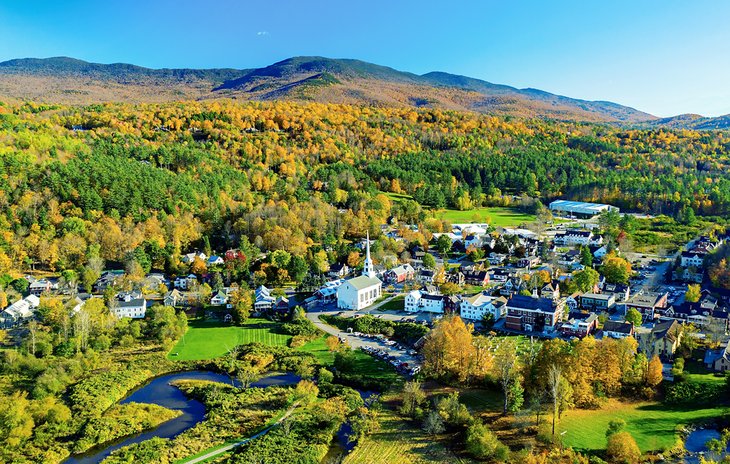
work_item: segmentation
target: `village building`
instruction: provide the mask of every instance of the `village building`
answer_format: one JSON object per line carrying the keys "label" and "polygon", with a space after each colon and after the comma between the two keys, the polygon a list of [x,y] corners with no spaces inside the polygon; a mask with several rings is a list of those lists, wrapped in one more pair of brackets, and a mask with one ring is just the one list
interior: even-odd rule
{"label": "village building", "polygon": [[[385,274],[385,279],[390,283],[396,284],[405,282],[409,280],[413,280],[415,273],[415,269],[411,265],[406,263],[407,264],[400,265],[389,270]],[[364,271],[362,275],[366,275]],[[375,275],[373,272],[373,278]]]}
{"label": "village building", "polygon": [[118,295],[113,304],[110,305],[110,312],[119,318],[130,318],[139,319],[145,317],[147,306],[147,301],[139,292],[125,292]]}
{"label": "village building", "polygon": [[507,313],[506,304],[507,300],[502,297],[494,297],[485,292],[481,292],[472,296],[463,298],[460,303],[460,316],[464,319],[474,321],[482,321],[487,314],[491,314],[495,322],[505,317]]}
{"label": "village building", "polygon": [[[382,294],[382,282],[376,276],[370,253],[369,233],[367,237],[366,254],[362,275],[357,277],[346,280],[337,288],[337,305],[339,309],[356,310],[363,309],[373,304]],[[412,275],[413,268],[409,265],[404,265],[409,267]]]}
{"label": "village building", "polygon": [[646,292],[639,292],[641,293],[634,294],[625,304],[627,310],[632,308],[638,310],[642,315],[645,321],[652,321],[655,319],[657,311],[667,308],[668,302],[668,293]]}
{"label": "village building", "polygon": [[443,314],[444,312],[444,296],[436,293],[430,293],[424,290],[413,290],[405,297],[404,308],[406,312],[425,312]]}
{"label": "village building", "polygon": [[608,337],[616,339],[631,337],[634,335],[634,327],[632,323],[627,322],[615,321],[609,320],[604,323],[602,331],[603,333],[603,337]]}
{"label": "village building", "polygon": [[516,331],[533,332],[537,332],[550,331],[562,320],[565,304],[563,300],[555,300],[548,298],[542,298],[533,296],[515,295],[508,300],[506,304],[507,314],[505,324],[505,328]]}
{"label": "village building", "polygon": [[586,310],[602,312],[612,310],[615,306],[615,296],[611,294],[586,293],[580,296],[580,304],[582,308]]}
{"label": "village building", "polygon": [[592,333],[596,330],[598,322],[598,316],[594,313],[588,313],[570,312],[568,318],[568,320],[562,323],[559,328],[560,333],[567,337],[577,337],[582,338]]}

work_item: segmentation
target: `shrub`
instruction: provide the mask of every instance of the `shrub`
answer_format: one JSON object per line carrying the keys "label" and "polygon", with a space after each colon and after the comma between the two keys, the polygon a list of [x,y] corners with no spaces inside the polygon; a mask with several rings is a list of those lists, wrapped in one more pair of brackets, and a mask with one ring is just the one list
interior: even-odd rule
{"label": "shrub", "polygon": [[623,464],[634,464],[638,463],[641,456],[641,453],[637,444],[633,437],[627,432],[618,432],[613,434],[609,437],[606,451],[610,461],[613,462]]}
{"label": "shrub", "polygon": [[466,447],[468,452],[478,459],[486,459],[499,462],[503,462],[507,460],[509,456],[509,451],[508,447],[501,443],[493,432],[484,424],[479,421],[475,421],[467,430]]}

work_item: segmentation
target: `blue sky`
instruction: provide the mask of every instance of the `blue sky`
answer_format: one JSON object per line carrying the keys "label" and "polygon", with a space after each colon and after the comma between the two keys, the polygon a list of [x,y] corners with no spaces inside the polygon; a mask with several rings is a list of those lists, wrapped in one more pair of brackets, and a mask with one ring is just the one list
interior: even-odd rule
{"label": "blue sky", "polygon": [[661,116],[691,112],[712,116],[730,113],[730,2],[719,0],[552,1],[540,0],[469,1],[351,0],[329,1],[212,1],[208,0],[50,1],[0,1],[0,60],[24,57],[69,56],[95,62],[125,62],[151,67],[259,67],[296,55],[318,55],[337,58],[356,58],[417,73],[440,70],[519,87],[532,87],[577,98],[614,101]]}

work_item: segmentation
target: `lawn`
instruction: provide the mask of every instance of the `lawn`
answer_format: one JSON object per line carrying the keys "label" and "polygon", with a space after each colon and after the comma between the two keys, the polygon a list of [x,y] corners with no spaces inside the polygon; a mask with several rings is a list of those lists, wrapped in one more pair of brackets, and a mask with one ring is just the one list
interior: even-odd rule
{"label": "lawn", "polygon": [[494,227],[508,227],[517,226],[523,223],[529,223],[535,221],[535,215],[521,213],[515,209],[504,207],[485,207],[462,211],[451,209],[433,211],[434,217],[453,223],[487,222]]}
{"label": "lawn", "polygon": [[379,307],[378,306],[378,310],[384,311],[389,310],[393,310],[400,311],[404,310],[404,305],[405,295],[398,295],[393,298],[384,304]]}
{"label": "lawn", "polygon": [[168,359],[175,360],[200,360],[211,359],[225,355],[234,346],[247,343],[257,342],[263,344],[277,346],[286,346],[291,336],[276,332],[277,324],[264,319],[251,319],[243,326],[235,326],[218,322],[190,320],[188,331],[168,354]]}
{"label": "lawn", "polygon": [[623,403],[612,399],[602,410],[571,410],[566,412],[559,424],[560,431],[565,431],[565,444],[579,450],[598,450],[605,449],[606,443],[605,432],[610,420],[623,419],[628,424],[626,429],[634,437],[642,451],[661,450],[673,447],[677,438],[676,427],[694,422],[709,420],[727,413],[727,408],[721,407],[701,408],[680,408],[658,403]]}

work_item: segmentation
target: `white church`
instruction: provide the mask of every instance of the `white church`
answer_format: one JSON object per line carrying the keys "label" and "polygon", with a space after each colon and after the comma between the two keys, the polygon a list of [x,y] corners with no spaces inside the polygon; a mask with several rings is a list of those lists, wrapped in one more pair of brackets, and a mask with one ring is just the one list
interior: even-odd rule
{"label": "white church", "polygon": [[337,288],[337,304],[339,309],[348,310],[361,310],[373,304],[382,295],[382,282],[376,276],[370,254],[370,249],[369,232],[367,235],[366,256],[362,275],[351,279],[346,280]]}

